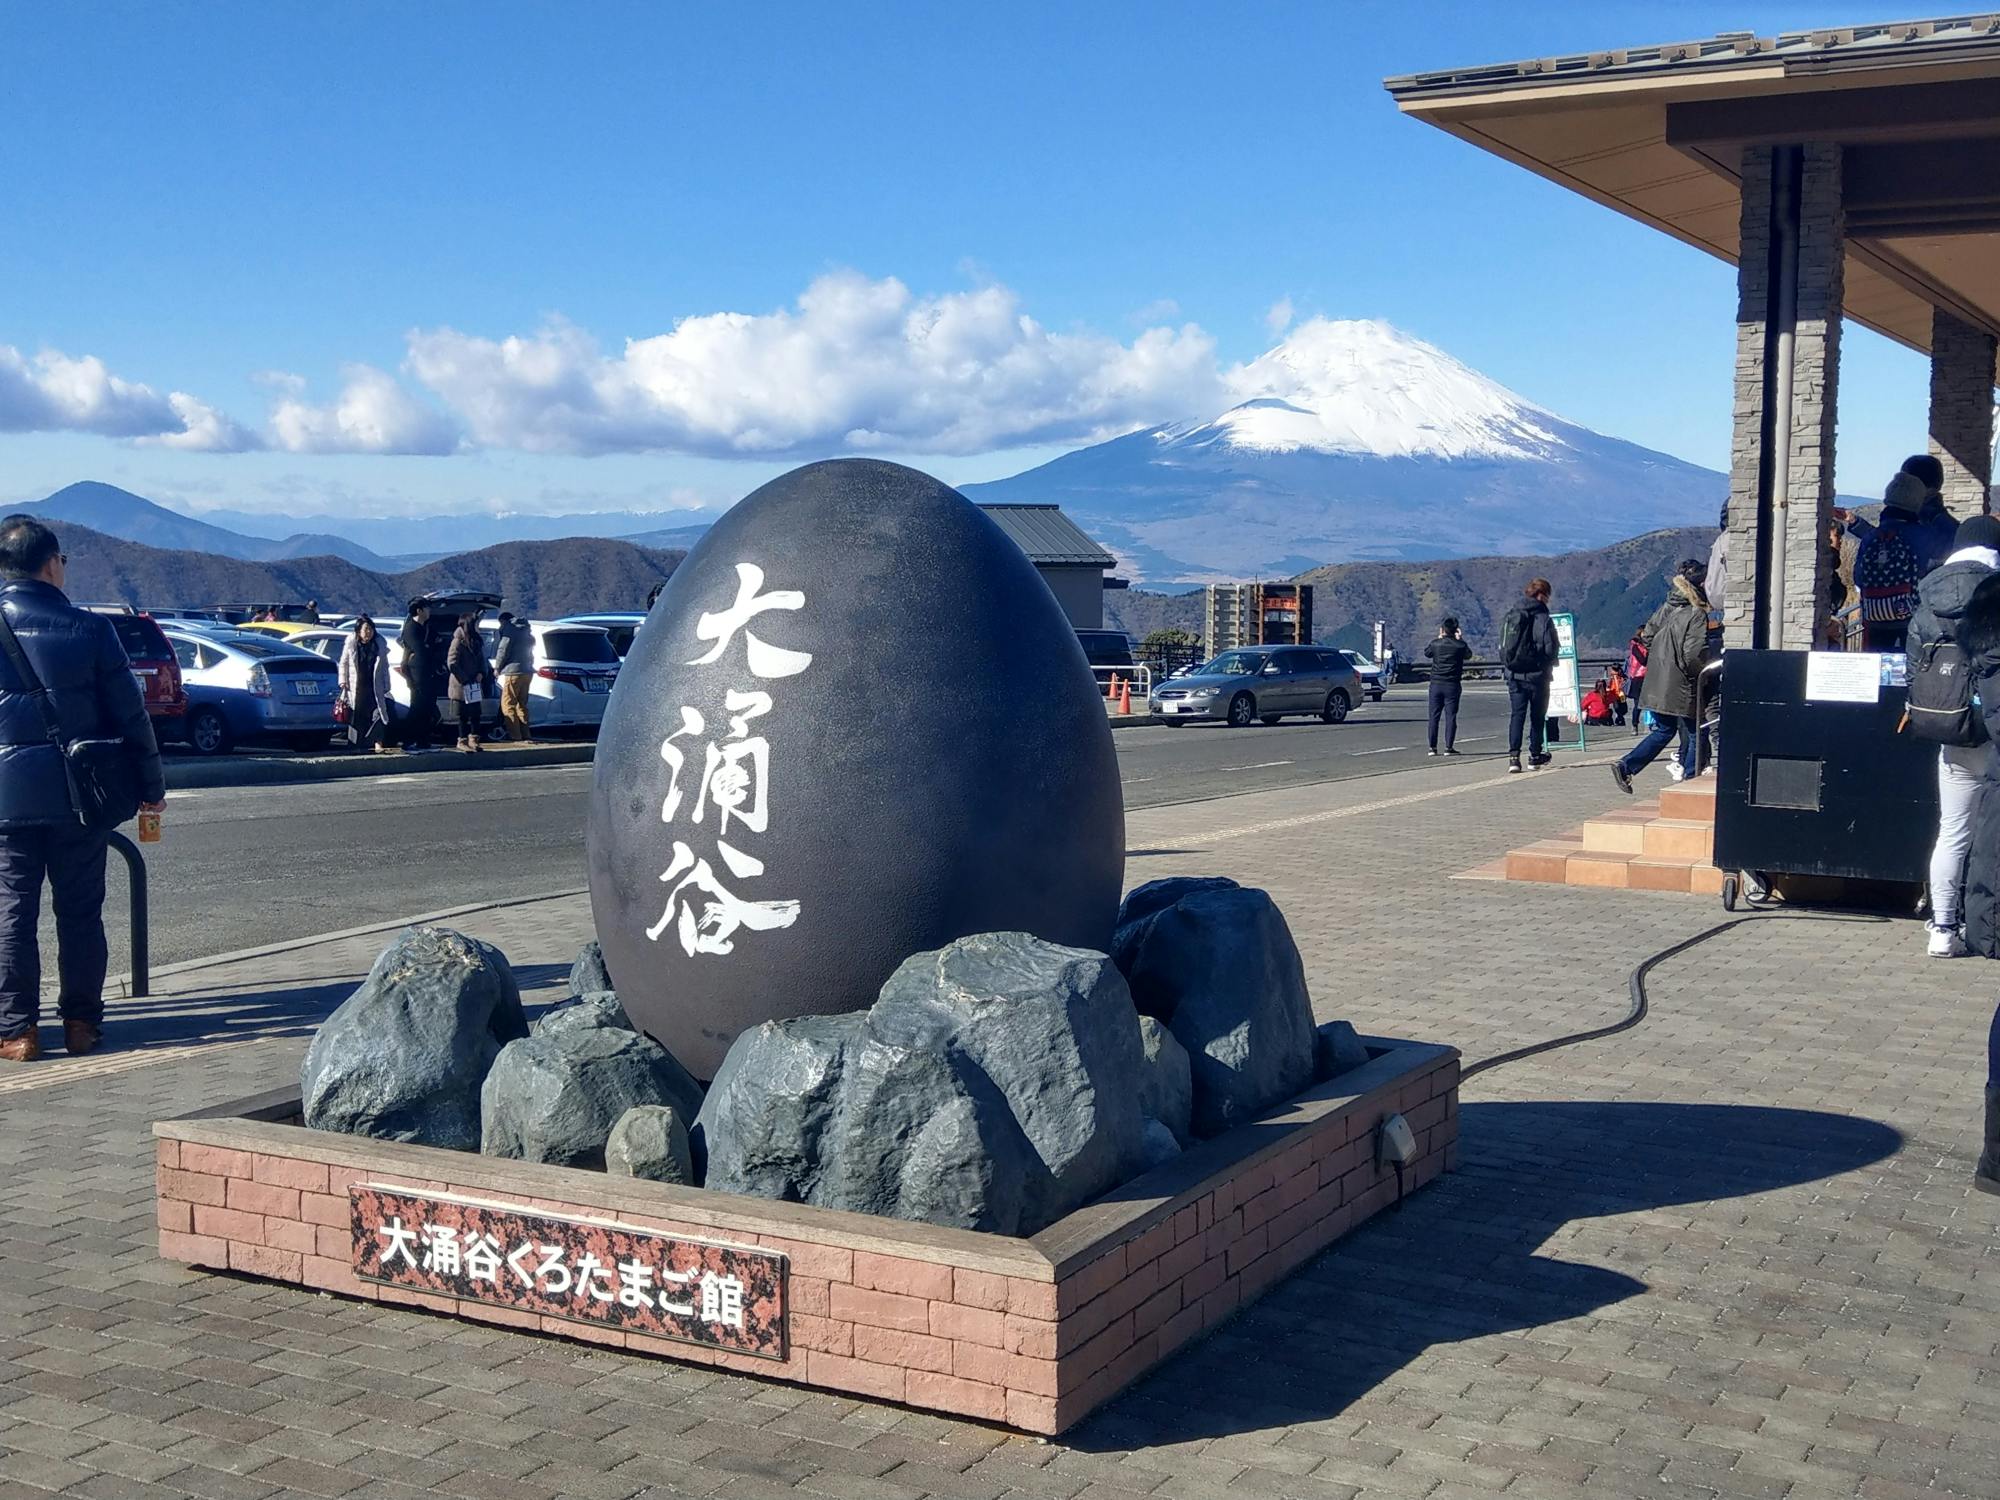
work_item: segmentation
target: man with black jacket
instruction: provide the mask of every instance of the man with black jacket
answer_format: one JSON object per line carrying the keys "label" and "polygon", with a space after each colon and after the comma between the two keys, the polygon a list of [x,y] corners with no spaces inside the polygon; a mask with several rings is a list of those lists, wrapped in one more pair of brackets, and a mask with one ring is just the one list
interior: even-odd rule
{"label": "man with black jacket", "polygon": [[413,602],[399,637],[403,657],[398,668],[406,680],[409,691],[409,710],[404,720],[401,737],[404,751],[413,752],[428,749],[437,714],[433,671],[434,661],[428,635],[429,604],[419,600]]}
{"label": "man with black jacket", "polygon": [[[38,932],[42,886],[51,886],[59,946],[59,1006],[67,1052],[79,1056],[96,1048],[101,1036],[107,945],[102,922],[108,835],[83,826],[74,808],[62,749],[53,741],[42,709],[7,655],[0,654],[0,1062],[30,1062],[38,1059],[41,965]],[[54,532],[29,516],[13,515],[0,522],[0,606],[60,722],[64,740],[122,738],[134,758],[141,797],[147,810],[157,811],[164,798],[163,773],[155,736],[130,664],[109,619],[73,607],[63,593],[66,561]]]}
{"label": "man with black jacket", "polygon": [[1524,588],[1524,600],[1503,618],[1500,657],[1510,697],[1509,773],[1522,771],[1521,751],[1526,728],[1530,765],[1540,767],[1552,758],[1544,752],[1544,735],[1551,678],[1560,654],[1560,643],[1547,607],[1553,587],[1545,578],[1534,578]]}
{"label": "man with black jacket", "polygon": [[1458,620],[1447,616],[1442,622],[1438,637],[1426,645],[1424,654],[1431,664],[1428,699],[1428,728],[1429,756],[1439,755],[1440,726],[1443,730],[1444,754],[1451,757],[1460,754],[1455,748],[1458,709],[1461,700],[1463,668],[1473,654],[1460,635]]}

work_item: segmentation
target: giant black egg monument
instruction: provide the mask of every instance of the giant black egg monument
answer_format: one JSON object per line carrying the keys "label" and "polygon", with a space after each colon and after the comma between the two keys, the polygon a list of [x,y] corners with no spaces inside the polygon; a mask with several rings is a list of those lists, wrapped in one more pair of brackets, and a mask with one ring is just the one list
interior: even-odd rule
{"label": "giant black egg monument", "polygon": [[1070,622],[1021,550],[956,490],[912,469],[869,459],[812,463],[767,484],[730,509],[679,566],[634,642],[600,733],[587,830],[592,911],[608,968],[629,1016],[701,1078],[711,1078],[737,1034],[766,1020],[864,1010],[903,959],[974,933],[1012,930],[1098,951],[1109,949],[1123,879],[1124,827],[1121,787],[1102,699]]}

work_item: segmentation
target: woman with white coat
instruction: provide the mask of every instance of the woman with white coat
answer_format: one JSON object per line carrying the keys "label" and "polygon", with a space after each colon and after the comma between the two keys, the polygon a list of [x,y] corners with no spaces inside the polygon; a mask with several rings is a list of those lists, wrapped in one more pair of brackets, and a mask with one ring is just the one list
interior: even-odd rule
{"label": "woman with white coat", "polygon": [[348,738],[352,747],[370,746],[375,753],[385,753],[391,698],[391,686],[387,650],[371,617],[362,615],[342,649],[339,665],[338,688],[341,702],[346,705]]}

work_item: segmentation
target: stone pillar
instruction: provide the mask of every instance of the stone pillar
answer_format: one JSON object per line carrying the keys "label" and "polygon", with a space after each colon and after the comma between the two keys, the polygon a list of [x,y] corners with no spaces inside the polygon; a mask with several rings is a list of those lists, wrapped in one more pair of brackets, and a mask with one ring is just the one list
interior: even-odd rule
{"label": "stone pillar", "polygon": [[1740,165],[1741,200],[1732,441],[1728,499],[1729,581],[1724,600],[1725,647],[1748,648],[1755,644],[1756,592],[1759,586],[1760,496],[1764,471],[1761,430],[1768,395],[1766,361],[1767,319],[1771,297],[1771,260],[1773,217],[1773,150],[1767,147],[1745,148]]}
{"label": "stone pillar", "polygon": [[[1739,292],[1730,492],[1729,584],[1725,599],[1725,645],[1734,648],[1777,644],[1800,650],[1816,642],[1824,616],[1830,567],[1824,539],[1831,507],[1844,259],[1844,220],[1840,147],[1814,144],[1796,148],[1746,147],[1740,165]],[[1786,466],[1782,577],[1777,577],[1779,460],[1782,453]],[[1788,332],[1791,338],[1789,372],[1776,368]],[[1789,412],[1775,410],[1787,391],[1784,373],[1789,373]]]}
{"label": "stone pillar", "polygon": [[1797,310],[1793,362],[1793,394],[1786,576],[1784,580],[1784,646],[1804,650],[1818,642],[1827,613],[1827,592],[1831,571],[1826,540],[1835,493],[1833,477],[1840,340],[1844,289],[1843,151],[1838,145],[1813,144],[1803,147],[1800,198]]}
{"label": "stone pillar", "polygon": [[1948,509],[1960,519],[1989,512],[1994,436],[1994,389],[1996,382],[1996,337],[1939,308],[1933,312],[1930,399],[1930,452],[1940,460],[1944,468],[1943,498]]}

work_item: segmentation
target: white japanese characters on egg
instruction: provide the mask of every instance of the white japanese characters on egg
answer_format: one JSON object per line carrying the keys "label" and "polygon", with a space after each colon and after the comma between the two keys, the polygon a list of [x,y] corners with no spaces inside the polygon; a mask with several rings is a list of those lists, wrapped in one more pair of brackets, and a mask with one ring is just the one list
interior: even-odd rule
{"label": "white japanese characters on egg", "polygon": [[[751,733],[752,721],[773,713],[774,700],[770,693],[746,685],[725,690],[726,734],[710,740],[707,718],[692,705],[679,706],[680,726],[665,737],[659,753],[669,772],[661,822],[677,826],[685,812],[691,842],[675,838],[669,867],[658,878],[672,887],[659,920],[645,932],[655,943],[672,927],[687,956],[730,954],[739,931],[759,932],[791,927],[801,913],[798,900],[746,900],[724,884],[707,851],[710,846],[733,882],[756,880],[766,873],[763,861],[741,845],[769,829],[770,744],[765,735]],[[695,634],[713,647],[685,663],[699,668],[718,665],[739,634],[743,642],[743,663],[751,677],[769,681],[797,676],[811,666],[812,654],[768,643],[746,627],[766,611],[799,611],[806,605],[802,591],[764,588],[765,576],[761,566],[738,562],[736,598],[727,609],[700,615]],[[692,791],[681,782],[699,748],[698,780]]]}

